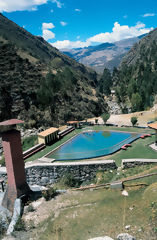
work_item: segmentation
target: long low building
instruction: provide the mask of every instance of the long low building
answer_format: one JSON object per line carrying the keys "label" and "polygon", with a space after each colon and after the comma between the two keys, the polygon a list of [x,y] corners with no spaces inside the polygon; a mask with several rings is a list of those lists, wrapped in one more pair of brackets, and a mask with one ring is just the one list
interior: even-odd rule
{"label": "long low building", "polygon": [[57,128],[52,127],[48,129],[46,129],[46,130],[39,133],[38,134],[38,142],[39,144],[44,143],[46,145],[53,142],[57,140],[58,136],[59,129]]}
{"label": "long low building", "polygon": [[58,133],[60,139],[62,137],[74,130],[76,129],[72,126],[68,126],[64,125],[66,126],[59,127],[59,132]]}

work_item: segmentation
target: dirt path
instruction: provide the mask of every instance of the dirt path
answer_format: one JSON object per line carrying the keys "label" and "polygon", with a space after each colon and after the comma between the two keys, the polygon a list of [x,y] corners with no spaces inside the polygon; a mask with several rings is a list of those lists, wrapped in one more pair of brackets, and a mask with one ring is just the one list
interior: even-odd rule
{"label": "dirt path", "polygon": [[[154,105],[154,107],[148,111],[144,111],[138,112],[127,114],[111,115],[107,123],[110,124],[118,125],[118,127],[120,127],[124,125],[127,126],[132,126],[131,120],[131,116],[132,117],[134,116],[138,118],[138,126],[145,127],[147,127],[147,122],[154,120],[156,117],[157,119],[157,105]],[[99,124],[103,124],[103,121],[101,117],[97,118]],[[88,119],[88,121],[95,123],[95,118],[90,118],[92,119]]]}

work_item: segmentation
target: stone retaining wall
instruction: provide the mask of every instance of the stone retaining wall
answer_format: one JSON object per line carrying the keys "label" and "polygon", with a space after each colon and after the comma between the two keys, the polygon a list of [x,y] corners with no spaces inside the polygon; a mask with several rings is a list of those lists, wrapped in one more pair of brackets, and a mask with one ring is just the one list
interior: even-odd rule
{"label": "stone retaining wall", "polygon": [[122,166],[124,169],[133,167],[141,165],[152,164],[157,164],[157,159],[123,159],[122,162]]}
{"label": "stone retaining wall", "polygon": [[[102,160],[100,161],[90,161],[82,162],[54,163],[48,163],[32,164],[28,163],[25,169],[26,171],[27,180],[28,184],[33,185],[35,184],[44,186],[57,182],[60,178],[68,173],[72,174],[74,178],[80,181],[84,181],[91,180],[96,176],[97,171],[104,171],[112,169],[116,169],[117,167],[114,160]],[[6,184],[7,179],[6,172],[5,168],[0,168],[0,178],[4,178]]]}
{"label": "stone retaining wall", "polygon": [[117,167],[114,160],[109,160],[107,161],[92,161],[73,163],[75,162],[63,163],[54,163],[45,165],[45,164],[33,166],[30,166],[26,168],[27,178],[28,184],[32,185],[35,184],[42,185],[44,186],[48,184],[51,184],[58,181],[61,177],[69,173],[76,179],[82,182],[84,181],[91,180],[96,176],[97,171],[101,171],[99,170],[105,171],[111,169],[116,169]]}
{"label": "stone retaining wall", "polygon": [[[72,174],[74,178],[78,180],[83,182],[84,181],[92,180],[96,175],[97,171],[104,171],[114,169],[118,168],[117,167],[114,160],[101,160],[99,161],[74,162],[54,163],[40,163],[36,164],[30,163],[26,163],[26,172],[27,180],[28,184],[33,185],[35,184],[44,186],[57,182],[60,178],[68,173]],[[123,158],[122,163],[123,168],[129,168],[141,165],[148,164],[157,164],[157,159],[124,159]],[[4,179],[5,186],[7,182],[7,176],[5,167],[1,167],[0,170],[0,178]]]}

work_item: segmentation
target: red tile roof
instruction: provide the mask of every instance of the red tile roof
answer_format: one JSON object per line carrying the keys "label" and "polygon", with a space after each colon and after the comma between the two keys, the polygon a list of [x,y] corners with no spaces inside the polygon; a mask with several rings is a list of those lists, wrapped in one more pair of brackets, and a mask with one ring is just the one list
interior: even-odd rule
{"label": "red tile roof", "polygon": [[16,119],[12,119],[8,120],[5,121],[1,122],[0,121],[0,126],[7,126],[19,124],[24,123],[24,121]]}
{"label": "red tile roof", "polygon": [[53,133],[58,131],[58,128],[50,127],[52,128],[46,129],[46,130],[39,133],[38,132],[38,136],[45,137]]}
{"label": "red tile roof", "polygon": [[148,128],[149,127],[153,129],[157,130],[157,122],[153,122],[155,123],[148,124]]}
{"label": "red tile roof", "polygon": [[80,121],[69,121],[66,123],[71,124],[78,123]]}

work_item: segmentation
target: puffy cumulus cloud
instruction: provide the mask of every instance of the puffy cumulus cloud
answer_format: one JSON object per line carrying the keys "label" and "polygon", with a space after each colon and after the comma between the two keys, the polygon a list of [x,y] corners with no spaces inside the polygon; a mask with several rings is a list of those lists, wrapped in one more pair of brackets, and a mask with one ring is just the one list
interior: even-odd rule
{"label": "puffy cumulus cloud", "polygon": [[0,12],[5,12],[3,11],[7,12],[20,11],[28,10],[29,11],[36,11],[38,6],[41,5],[48,3],[50,1],[53,3],[56,3],[58,8],[62,8],[63,4],[60,1],[60,0],[0,0]]}
{"label": "puffy cumulus cloud", "polygon": [[155,13],[147,13],[141,16],[145,18],[146,17],[152,17],[156,15]]}
{"label": "puffy cumulus cloud", "polygon": [[53,29],[55,27],[53,23],[42,23],[42,35],[45,40],[55,39],[53,38],[55,38],[55,34],[51,31],[48,29]]}
{"label": "puffy cumulus cloud", "polygon": [[117,22],[115,22],[113,27],[112,32],[107,32],[98,34],[88,39],[86,39],[90,42],[96,42],[100,43],[107,42],[115,42],[120,40],[129,38],[134,37],[147,33],[152,30],[154,29],[152,28],[145,28],[145,24],[139,22],[134,26],[130,27],[127,25],[122,25],[122,26]]}
{"label": "puffy cumulus cloud", "polygon": [[62,21],[60,23],[62,26],[66,26],[68,24],[66,22]]}
{"label": "puffy cumulus cloud", "polygon": [[115,22],[113,27],[112,32],[110,32],[100,33],[89,38],[85,41],[84,42],[80,41],[70,41],[68,40],[58,41],[54,43],[52,43],[52,45],[59,49],[70,48],[68,49],[74,48],[87,47],[91,45],[93,45],[93,43],[99,43],[110,42],[110,43],[122,40],[122,39],[126,39],[139,36],[146,33],[154,29],[152,28],[146,28],[144,23],[139,22],[134,26],[130,27],[127,25],[122,25],[122,26],[117,22]]}
{"label": "puffy cumulus cloud", "polygon": [[56,3],[58,8],[62,8],[63,4],[64,3],[62,3],[58,0],[50,0],[54,3]]}
{"label": "puffy cumulus cloud", "polygon": [[4,12],[20,11],[29,10],[34,11],[32,10],[37,10],[37,6],[45,4],[49,1],[47,0],[13,0],[15,1],[11,0],[0,0],[0,12],[6,11]]}
{"label": "puffy cumulus cloud", "polygon": [[55,37],[55,35],[52,31],[45,29],[43,31],[43,37],[46,41],[52,39],[56,38]]}
{"label": "puffy cumulus cloud", "polygon": [[43,31],[45,29],[51,29],[55,27],[53,23],[42,23],[42,27]]}
{"label": "puffy cumulus cloud", "polygon": [[91,44],[87,42],[78,41],[74,41],[64,40],[62,41],[58,41],[54,43],[50,43],[53,44],[51,45],[59,49],[63,49],[67,48],[69,49],[76,48],[80,48],[87,47]]}

